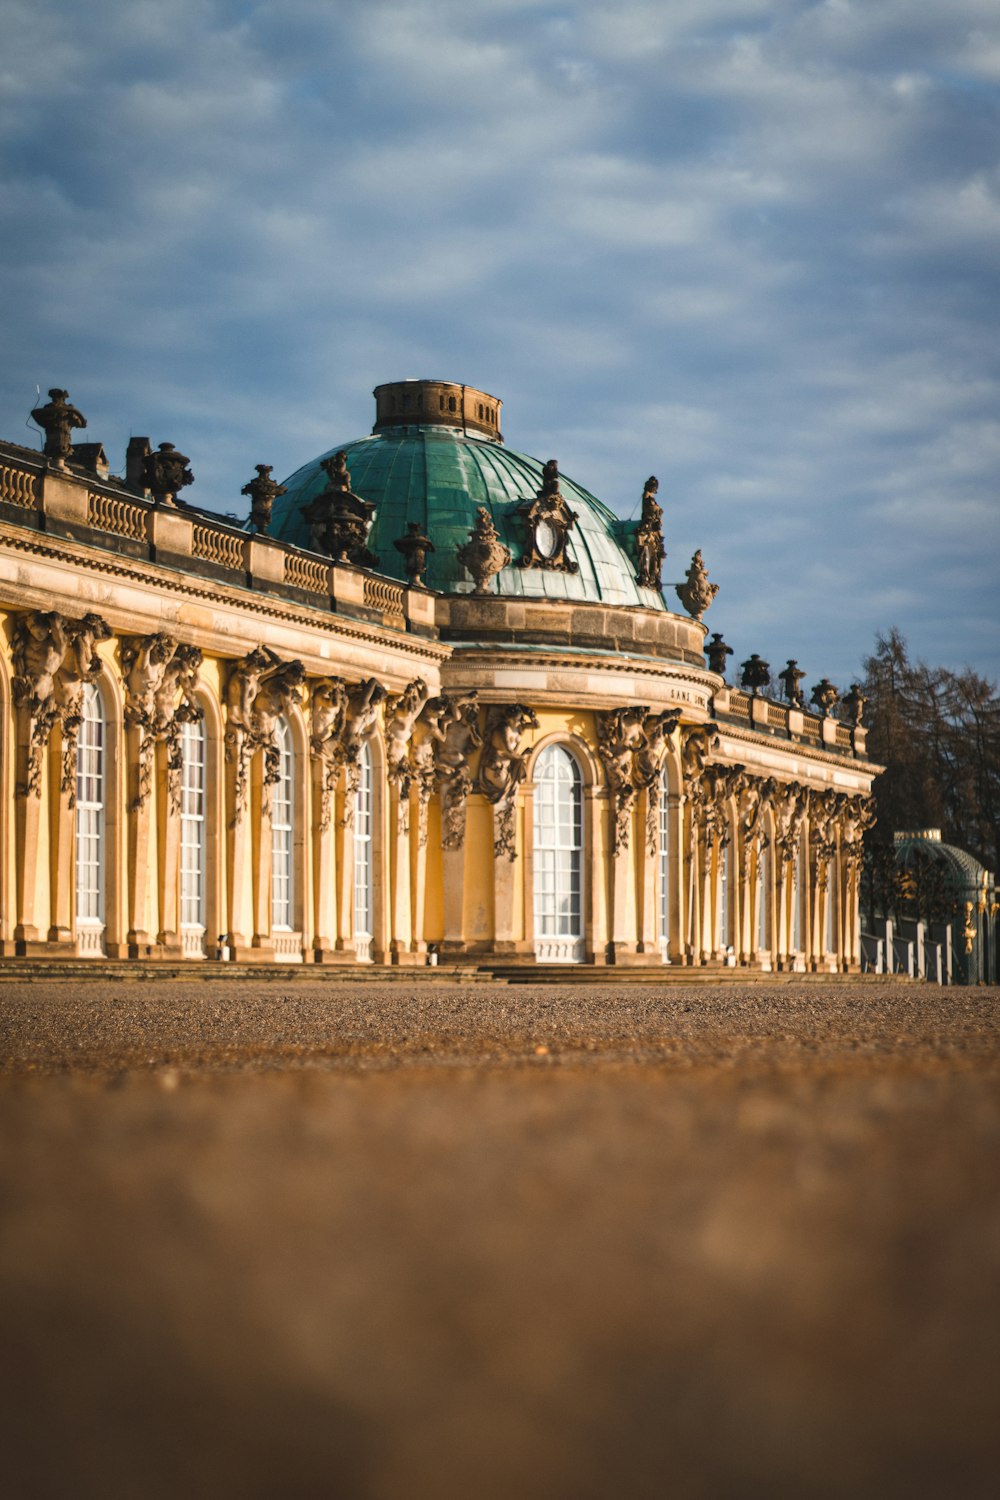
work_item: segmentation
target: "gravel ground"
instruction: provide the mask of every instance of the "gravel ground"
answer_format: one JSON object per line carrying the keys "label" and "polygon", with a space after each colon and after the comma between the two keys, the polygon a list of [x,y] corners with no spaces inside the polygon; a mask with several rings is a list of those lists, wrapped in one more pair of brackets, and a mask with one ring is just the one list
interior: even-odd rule
{"label": "gravel ground", "polygon": [[1000,1436],[996,1351],[1000,1334],[1000,992],[870,984],[641,988],[211,982],[34,982],[0,984],[0,1421],[5,1495],[33,1497],[342,1497],[346,1500],[602,1500],[606,1497],[994,1496]]}

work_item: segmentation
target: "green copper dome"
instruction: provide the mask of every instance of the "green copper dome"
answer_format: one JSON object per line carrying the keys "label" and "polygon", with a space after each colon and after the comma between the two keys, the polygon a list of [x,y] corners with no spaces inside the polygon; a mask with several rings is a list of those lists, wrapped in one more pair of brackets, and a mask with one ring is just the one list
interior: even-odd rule
{"label": "green copper dome", "polygon": [[[534,498],[542,483],[543,462],[508,449],[500,438],[468,430],[498,421],[498,401],[480,424],[474,414],[485,410],[473,388],[414,381],[379,388],[379,420],[372,436],[336,445],[286,479],[287,493],[276,501],[268,534],[310,550],[314,545],[301,509],[323,491],[328,480],[320,462],[343,449],[353,491],[376,506],[367,546],[377,556],[379,572],[406,581],[405,562],[393,543],[405,534],[408,522],[418,523],[434,543],[424,580],[428,587],[444,592],[471,592],[473,582],[455,554],[467,541],[479,507],[485,507],[513,559],[488,585],[489,592],[506,596],[585,601],[665,610],[660,592],[636,585],[636,563],[629,546],[636,522],[623,522],[586,490],[561,474],[560,491],[577,518],[567,540],[566,555],[578,565],[575,573],[518,567],[527,535],[518,507]],[[415,422],[394,414],[387,393],[405,391],[409,399],[412,386]],[[449,417],[441,390],[460,392],[457,417]],[[433,391],[435,412],[427,412],[426,391]],[[472,421],[462,423],[462,401],[472,412]],[[445,416],[436,417],[438,399]]]}

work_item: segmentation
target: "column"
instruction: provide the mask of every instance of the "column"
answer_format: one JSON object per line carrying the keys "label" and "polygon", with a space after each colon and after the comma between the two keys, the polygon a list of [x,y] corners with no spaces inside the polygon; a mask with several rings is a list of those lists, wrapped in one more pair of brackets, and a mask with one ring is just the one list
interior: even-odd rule
{"label": "column", "polygon": [[153,746],[144,744],[144,728],[134,724],[128,726],[125,732],[126,756],[126,801],[128,866],[127,877],[127,941],[130,958],[145,957],[149,955],[149,933],[147,923],[147,911],[149,887],[149,868],[151,848],[152,791],[143,796],[143,754],[152,754]]}
{"label": "column", "polygon": [[68,777],[65,759],[66,747],[60,733],[55,731],[55,753],[46,755],[46,763],[49,776],[50,840],[49,856],[50,922],[47,934],[48,944],[71,946],[74,940],[74,924],[73,901],[75,850],[75,754],[69,764],[73,775]]}
{"label": "column", "polygon": [[314,924],[313,956],[316,963],[329,962],[335,950],[337,934],[337,881],[335,823],[335,788],[327,785],[328,767],[322,757],[312,757],[311,768],[313,790],[312,807],[313,820],[312,843],[314,867],[313,887],[314,901]]}

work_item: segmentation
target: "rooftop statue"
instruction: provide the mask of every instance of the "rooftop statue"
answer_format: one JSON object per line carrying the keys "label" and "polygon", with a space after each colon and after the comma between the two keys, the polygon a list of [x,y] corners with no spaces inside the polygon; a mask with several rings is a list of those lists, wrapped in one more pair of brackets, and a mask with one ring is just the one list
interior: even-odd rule
{"label": "rooftop statue", "polygon": [[189,467],[190,460],[176,450],[172,442],[160,443],[157,451],[146,456],[143,462],[141,481],[144,488],[149,490],[156,501],[165,505],[172,505],[180,489],[194,483],[194,476]]}
{"label": "rooftop statue", "polygon": [[480,506],[477,510],[477,518],[466,543],[457,550],[457,559],[472,576],[474,584],[473,593],[477,595],[486,595],[488,582],[511,562],[511,551],[501,540],[487,508]]}
{"label": "rooftop statue", "polygon": [[68,391],[53,387],[49,392],[49,403],[32,411],[31,418],[45,431],[44,455],[60,463],[71,457],[73,452],[71,434],[73,430],[86,428],[87,422],[79,410],[68,402]]}
{"label": "rooftop statue", "polygon": [[839,699],[839,694],[837,689],[827,678],[823,678],[813,689],[809,700],[817,706],[825,717],[831,717]]}
{"label": "rooftop statue", "polygon": [[663,510],[655,498],[658,490],[658,481],[654,475],[647,479],[643,492],[641,521],[635,535],[638,558],[636,581],[641,587],[661,588],[661,574],[666,555],[662,532]]}
{"label": "rooftop statue", "polygon": [[806,706],[804,696],[799,685],[806,675],[798,666],[796,659],[789,659],[784,670],[777,675],[777,680],[783,684],[786,701],[794,708],[804,710]]}
{"label": "rooftop statue", "polygon": [[412,584],[419,585],[423,584],[423,575],[426,570],[428,555],[434,553],[435,549],[430,537],[425,535],[419,523],[414,521],[407,523],[407,533],[394,541],[394,548],[404,556],[406,573]]}
{"label": "rooftop statue", "polygon": [[258,476],[242,487],[241,494],[251,498],[250,522],[257,533],[265,533],[270,523],[275,499],[287,493],[287,487],[271,480],[272,466],[263,464],[254,465]]}
{"label": "rooftop statue", "polygon": [[709,670],[725,678],[726,672],[726,657],[733,654],[733,649],[725,643],[721,633],[715,632],[711,637],[704,648],[708,661]]}
{"label": "rooftop statue", "polygon": [[541,487],[532,501],[527,501],[518,507],[518,513],[524,518],[527,534],[525,549],[518,564],[522,568],[538,568],[572,574],[578,572],[578,564],[565,556],[568,536],[577,519],[577,513],[570,508],[560,492],[557,460],[551,459],[544,464]]}
{"label": "rooftop statue", "polygon": [[694,555],[684,583],[676,585],[676,591],[684,607],[692,618],[699,621],[718,593],[719,585],[708,582],[708,576],[703,561],[700,548]]}
{"label": "rooftop statue", "polygon": [[316,549],[327,554],[336,562],[370,567],[377,563],[377,558],[367,548],[367,538],[376,506],[352,492],[345,451],[341,450],[331,457],[321,461],[321,466],[327,476],[327,484],[324,490],[306,505],[301,507],[301,512],[311,529],[313,543]]}
{"label": "rooftop statue", "polygon": [[748,660],[741,664],[741,687],[749,688],[753,696],[770,685],[770,668],[769,663],[763,660],[757,653],[753,653]]}

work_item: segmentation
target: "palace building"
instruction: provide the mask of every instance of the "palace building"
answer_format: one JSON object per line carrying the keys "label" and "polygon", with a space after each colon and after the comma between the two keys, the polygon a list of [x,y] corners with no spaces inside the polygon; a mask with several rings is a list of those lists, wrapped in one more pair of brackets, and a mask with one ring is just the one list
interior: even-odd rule
{"label": "palace building", "polygon": [[43,453],[0,442],[0,776],[0,956],[345,964],[555,964],[716,966],[837,973],[859,969],[858,885],[875,766],[866,758],[861,697],[820,682],[807,705],[794,661],[782,672],[783,698],[770,694],[768,665],[751,656],[736,687],[726,681],[728,646],[702,622],[716,591],[697,552],[679,586],[661,584],[665,540],[655,478],[635,485],[642,517],[625,523],[579,484],[503,443],[499,399],[462,384],[421,379],[378,386],[372,434],[334,447],[278,485],[263,463],[244,488],[250,517],[243,526],[184,502],[190,462],[171,445],[131,439],[124,478],[112,478],[100,443],[73,443],[85,420],[59,389],[33,415],[45,434]]}

